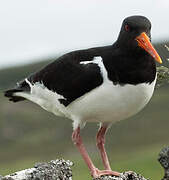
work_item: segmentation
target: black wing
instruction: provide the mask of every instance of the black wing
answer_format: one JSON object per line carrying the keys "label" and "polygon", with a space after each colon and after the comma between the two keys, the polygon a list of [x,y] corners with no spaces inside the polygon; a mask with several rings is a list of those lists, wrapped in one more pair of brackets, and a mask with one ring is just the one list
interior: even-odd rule
{"label": "black wing", "polygon": [[[74,52],[65,55],[61,57],[53,63],[49,65],[40,71],[30,76],[28,79],[32,84],[39,82],[43,83],[45,87],[49,88],[48,89],[61,95],[65,98],[64,99],[60,99],[60,102],[66,106],[76,99],[95,88],[101,84],[102,84],[103,80],[100,72],[100,68],[95,64],[91,62],[92,63],[86,64],[80,64],[80,62],[85,60],[85,61],[89,61],[93,59],[94,57],[88,55],[88,56],[83,52],[83,58],[78,52]],[[86,55],[86,59],[84,56]]]}
{"label": "black wing", "polygon": [[[33,74],[27,78],[29,82],[33,84],[37,82],[43,83],[48,89],[61,95],[65,98],[58,100],[66,106],[72,102],[86,93],[97,87],[102,84],[103,80],[100,70],[99,65],[92,63],[93,57],[105,55],[101,52],[105,52],[106,49],[110,49],[107,47],[94,48],[86,50],[75,51],[62,56],[52,63],[48,65],[40,71]],[[14,89],[5,92],[5,96],[9,97],[11,101],[18,102],[16,101],[24,100],[24,98],[13,96],[13,92],[20,91],[30,91],[29,85],[28,85],[25,80],[18,84],[18,87]],[[92,61],[87,64],[81,64],[82,61]]]}

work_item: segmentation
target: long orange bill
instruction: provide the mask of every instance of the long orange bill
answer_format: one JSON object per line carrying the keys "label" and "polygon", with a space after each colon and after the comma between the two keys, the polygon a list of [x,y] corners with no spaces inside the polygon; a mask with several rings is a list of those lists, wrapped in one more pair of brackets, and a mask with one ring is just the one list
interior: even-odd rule
{"label": "long orange bill", "polygon": [[158,63],[162,63],[162,61],[159,55],[151,43],[148,36],[147,36],[145,32],[141,33],[138,37],[137,35],[136,39],[138,43],[138,47],[139,46],[149,53]]}

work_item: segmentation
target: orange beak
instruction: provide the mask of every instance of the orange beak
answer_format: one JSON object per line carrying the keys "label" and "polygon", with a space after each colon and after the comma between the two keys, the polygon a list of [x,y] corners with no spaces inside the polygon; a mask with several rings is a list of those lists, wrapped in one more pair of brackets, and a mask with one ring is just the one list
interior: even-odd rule
{"label": "orange beak", "polygon": [[136,39],[138,43],[138,47],[139,46],[142,48],[152,56],[158,63],[162,63],[162,61],[159,55],[151,43],[148,36],[147,36],[145,32],[141,33],[138,37],[137,35]]}

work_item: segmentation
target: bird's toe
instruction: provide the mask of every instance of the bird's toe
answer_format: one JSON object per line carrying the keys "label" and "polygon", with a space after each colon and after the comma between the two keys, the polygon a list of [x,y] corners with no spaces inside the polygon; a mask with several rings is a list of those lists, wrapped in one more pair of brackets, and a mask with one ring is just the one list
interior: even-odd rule
{"label": "bird's toe", "polygon": [[100,170],[96,168],[95,168],[93,172],[92,173],[93,178],[98,178],[105,175],[118,176],[120,176],[121,173],[115,171],[109,170]]}

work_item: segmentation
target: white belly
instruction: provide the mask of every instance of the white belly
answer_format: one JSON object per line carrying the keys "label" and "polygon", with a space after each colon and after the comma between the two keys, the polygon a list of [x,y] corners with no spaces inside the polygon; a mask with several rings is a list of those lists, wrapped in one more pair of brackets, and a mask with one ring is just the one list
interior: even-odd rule
{"label": "white belly", "polygon": [[145,83],[137,85],[124,85],[126,86],[114,85],[111,81],[107,81],[109,82],[106,82],[101,86],[95,89],[72,103],[67,107],[68,111],[72,114],[72,118],[76,120],[76,119],[83,122],[84,121],[88,121],[93,122],[91,121],[106,122],[114,122],[125,119],[135,114],[141,110],[148,102],[152,96],[154,90],[155,82],[155,80],[153,83],[149,84],[145,84]]}
{"label": "white belly", "polygon": [[[71,118],[75,120],[74,127],[78,125],[80,121],[81,122],[87,121],[110,122],[114,122],[125,119],[135,114],[141,110],[148,102],[152,96],[154,88],[156,82],[156,78],[151,84],[145,83],[134,85],[127,84],[123,86],[119,85],[115,85],[108,79],[107,72],[102,61],[102,57],[95,57],[92,63],[97,63],[100,68],[103,78],[103,84],[86,94],[69,105],[67,108],[71,115]],[[80,63],[84,64],[91,63],[86,61]]]}

